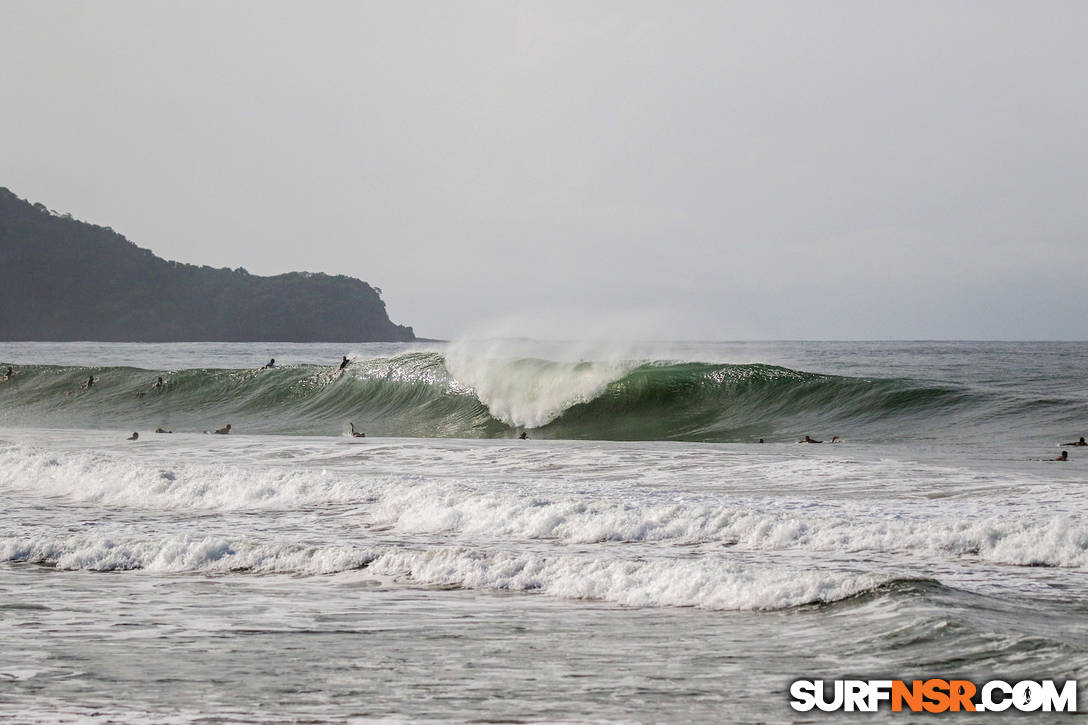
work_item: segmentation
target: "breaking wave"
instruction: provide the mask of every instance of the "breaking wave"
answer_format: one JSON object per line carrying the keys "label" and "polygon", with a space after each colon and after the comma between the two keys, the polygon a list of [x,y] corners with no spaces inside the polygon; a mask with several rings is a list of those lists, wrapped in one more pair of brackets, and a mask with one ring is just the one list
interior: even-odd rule
{"label": "breaking wave", "polygon": [[[355,362],[344,371],[306,364],[266,370],[219,369],[151,370],[123,367],[25,366],[0,387],[0,403],[9,422],[18,425],[125,429],[161,427],[196,432],[231,422],[237,432],[314,435],[339,432],[349,420],[372,434],[389,436],[486,438],[510,437],[527,428],[538,438],[618,440],[674,440],[720,442],[786,439],[818,430],[871,439],[901,434],[905,430],[933,431],[952,426],[969,426],[1013,417],[1085,414],[1084,410],[1069,411],[1070,401],[1024,400],[956,385],[906,379],[833,376],[762,364],[723,364],[679,361],[561,362],[532,358],[447,359],[440,353],[417,352]],[[89,390],[80,387],[93,375],[95,383]],[[166,386],[152,387],[159,375]]]}

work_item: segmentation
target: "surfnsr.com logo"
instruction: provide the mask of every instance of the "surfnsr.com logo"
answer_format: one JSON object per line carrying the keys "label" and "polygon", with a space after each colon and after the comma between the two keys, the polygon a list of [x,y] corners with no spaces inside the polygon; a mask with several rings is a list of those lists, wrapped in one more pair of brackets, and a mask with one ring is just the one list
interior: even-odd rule
{"label": "surfnsr.com logo", "polygon": [[1023,712],[1076,712],[1077,684],[1076,680],[1066,680],[1060,687],[1052,680],[1008,682],[997,680],[988,681],[979,686],[967,680],[928,679],[911,681],[891,680],[797,680],[790,686],[791,706],[794,710],[805,712],[816,709],[828,712],[839,711],[875,712],[886,702],[894,712],[902,711],[939,713],[946,712],[999,712],[1011,709]]}

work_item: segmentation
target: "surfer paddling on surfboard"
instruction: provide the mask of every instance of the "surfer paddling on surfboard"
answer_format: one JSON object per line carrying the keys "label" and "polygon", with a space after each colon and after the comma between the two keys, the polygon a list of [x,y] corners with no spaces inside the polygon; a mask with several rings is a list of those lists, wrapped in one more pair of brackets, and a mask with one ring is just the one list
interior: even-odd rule
{"label": "surfer paddling on surfboard", "polygon": [[1061,445],[1072,446],[1088,446],[1088,442],[1086,442],[1085,437],[1081,436],[1078,441],[1074,442],[1064,443]]}

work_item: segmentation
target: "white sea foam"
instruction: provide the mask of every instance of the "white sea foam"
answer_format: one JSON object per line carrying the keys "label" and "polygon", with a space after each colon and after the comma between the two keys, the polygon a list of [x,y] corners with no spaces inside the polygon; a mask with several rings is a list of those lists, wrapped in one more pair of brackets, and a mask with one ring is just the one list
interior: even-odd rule
{"label": "white sea foam", "polygon": [[158,466],[104,452],[73,452],[55,453],[19,447],[0,449],[0,488],[30,490],[40,495],[63,496],[76,501],[148,508],[177,508],[227,510],[255,508],[293,508],[310,503],[335,503],[355,500],[360,495],[350,479],[334,476],[321,470],[222,464],[179,464]]}
{"label": "white sea foam", "polygon": [[453,533],[470,538],[485,536],[556,540],[569,544],[590,544],[604,542],[666,542],[676,544],[722,543],[744,549],[771,551],[798,549],[814,552],[906,552],[934,557],[975,557],[995,563],[1073,567],[1088,567],[1088,528],[1083,521],[1067,516],[1035,516],[1026,511],[1018,516],[998,515],[980,516],[974,509],[939,512],[932,507],[906,506],[909,516],[867,506],[830,503],[818,510],[788,501],[639,505],[625,502],[595,501],[566,497],[528,497],[514,493],[459,490],[444,486],[431,485],[387,490],[376,503],[372,513],[376,521],[388,523],[401,532],[418,534]]}
{"label": "white sea foam", "polygon": [[573,554],[544,555],[527,551],[490,551],[461,547],[372,549],[342,546],[305,547],[283,542],[258,542],[218,537],[175,536],[158,539],[122,539],[88,534],[63,537],[0,538],[0,560],[48,564],[62,570],[118,571],[139,569],[159,573],[290,573],[308,575],[330,574],[366,567],[369,575],[396,578],[422,584],[486,590],[533,591],[564,598],[601,600],[632,606],[695,606],[714,609],[772,609],[819,601],[834,601],[879,584],[881,577],[815,569],[801,572],[785,567],[760,566],[711,558],[696,560],[648,560]]}
{"label": "white sea foam", "polygon": [[446,549],[431,551],[400,551],[383,554],[371,563],[368,571],[386,575],[404,574],[421,583],[479,589],[534,591],[563,598],[604,600],[630,606],[694,606],[712,609],[775,609],[819,601],[835,601],[880,584],[879,576],[812,570],[802,572],[786,567],[755,566],[717,559],[684,560],[670,559],[641,560],[607,557],[501,552],[483,552],[467,549]]}
{"label": "white sea foam", "polygon": [[62,570],[114,571],[139,569],[161,573],[283,573],[321,575],[366,568],[367,574],[424,585],[451,586],[472,589],[535,592],[568,599],[594,599],[632,606],[691,606],[713,609],[776,609],[809,603],[836,601],[889,581],[889,575],[880,571],[860,572],[827,566],[799,565],[790,558],[777,562],[725,552],[693,558],[625,556],[613,549],[545,552],[520,548],[453,546],[422,547],[386,545],[382,547],[304,546],[288,542],[260,541],[214,536],[176,536],[146,539],[81,534],[63,537],[0,537],[0,560],[48,564]]}
{"label": "white sea foam", "polygon": [[922,556],[937,561],[971,558],[1000,564],[1088,567],[1088,525],[1077,515],[1037,510],[1034,499],[1002,500],[990,506],[979,500],[821,500],[783,496],[739,496],[723,491],[671,500],[653,491],[618,484],[586,490],[556,482],[544,487],[460,476],[368,473],[366,464],[337,469],[297,466],[179,463],[168,468],[120,453],[94,452],[52,452],[17,446],[0,449],[0,489],[112,508],[121,506],[150,511],[294,512],[312,506],[347,505],[337,521],[359,533],[375,527],[412,540],[440,538],[474,546],[489,542],[554,542],[565,545],[591,545],[610,542],[673,545],[722,544],[739,551],[870,552]]}
{"label": "white sea foam", "polygon": [[606,352],[598,351],[591,357],[580,356],[583,345],[565,345],[563,350],[555,350],[556,345],[550,345],[546,354],[539,349],[539,344],[529,347],[517,341],[501,340],[471,340],[451,344],[445,352],[446,366],[456,380],[471,387],[481,401],[487,405],[492,416],[512,426],[534,428],[546,425],[572,405],[589,401],[600,395],[610,383],[618,379],[634,367],[634,363],[622,356],[620,347]]}
{"label": "white sea foam", "polygon": [[375,558],[368,550],[340,546],[310,547],[281,542],[263,543],[216,537],[176,536],[159,539],[121,539],[93,534],[62,537],[38,536],[26,538],[0,537],[0,560],[49,564],[59,569],[105,571],[142,569],[158,572],[190,572],[219,573],[250,571],[258,573],[285,572],[304,574],[326,574],[359,568]]}

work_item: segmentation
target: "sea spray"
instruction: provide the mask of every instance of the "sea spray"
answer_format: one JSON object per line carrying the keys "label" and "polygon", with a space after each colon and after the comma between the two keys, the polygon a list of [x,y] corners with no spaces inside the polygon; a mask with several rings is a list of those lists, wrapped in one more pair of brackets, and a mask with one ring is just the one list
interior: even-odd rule
{"label": "sea spray", "polygon": [[[600,395],[606,388],[636,366],[633,361],[620,359],[569,359],[573,348],[569,345],[564,346],[565,356],[555,354],[558,343],[548,345],[552,360],[525,356],[525,343],[511,340],[465,341],[451,344],[445,355],[446,367],[455,378],[472,388],[494,417],[514,427],[538,428],[550,423],[571,406],[592,400]],[[541,343],[534,343],[533,348],[540,348]]]}

